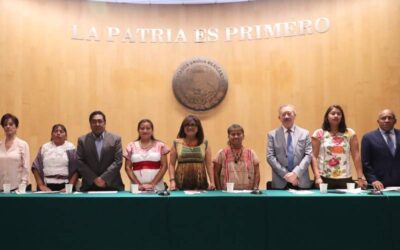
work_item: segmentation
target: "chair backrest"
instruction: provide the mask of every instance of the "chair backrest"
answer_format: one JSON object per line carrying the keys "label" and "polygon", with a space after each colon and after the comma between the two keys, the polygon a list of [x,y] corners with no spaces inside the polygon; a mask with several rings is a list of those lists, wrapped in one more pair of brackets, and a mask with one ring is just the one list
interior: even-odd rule
{"label": "chair backrest", "polygon": [[266,189],[269,190],[277,190],[272,187],[272,181],[267,181],[266,184]]}

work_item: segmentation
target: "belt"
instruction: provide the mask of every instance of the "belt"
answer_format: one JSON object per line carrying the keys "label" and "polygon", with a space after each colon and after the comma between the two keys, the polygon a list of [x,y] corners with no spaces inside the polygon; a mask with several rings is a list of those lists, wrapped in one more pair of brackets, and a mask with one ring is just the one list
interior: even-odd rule
{"label": "belt", "polygon": [[63,180],[68,179],[68,176],[60,175],[48,175],[46,176],[45,177],[45,178],[49,178],[60,179],[65,179]]}

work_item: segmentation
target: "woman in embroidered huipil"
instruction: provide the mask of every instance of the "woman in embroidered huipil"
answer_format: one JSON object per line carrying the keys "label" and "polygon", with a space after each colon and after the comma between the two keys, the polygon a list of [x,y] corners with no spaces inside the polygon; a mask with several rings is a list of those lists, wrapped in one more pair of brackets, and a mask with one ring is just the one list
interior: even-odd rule
{"label": "woman in embroidered huipil", "polygon": [[37,185],[37,191],[65,191],[65,184],[69,183],[75,185],[78,178],[76,154],[75,146],[71,142],[67,141],[67,130],[65,126],[61,124],[56,124],[52,127],[51,136],[51,141],[42,145],[32,165],[32,169]]}
{"label": "woman in embroidered huipil", "polygon": [[360,187],[365,187],[367,183],[366,183],[362,168],[357,137],[354,130],[346,126],[344,113],[342,108],[338,105],[332,105],[327,110],[324,116],[324,121],[321,129],[318,129],[313,133],[312,138],[313,156],[312,163],[315,175],[315,182],[317,187],[321,183],[328,183],[328,188],[346,188],[346,183],[352,182],[351,163],[350,165],[351,157],[354,163],[358,178],[357,182]]}
{"label": "woman in embroidered huipil", "polygon": [[226,182],[234,182],[234,189],[239,190],[249,190],[258,189],[260,180],[259,161],[257,155],[252,149],[244,147],[242,143],[244,136],[244,130],[239,124],[233,124],[228,129],[228,145],[226,148],[219,150],[216,157],[213,162],[214,166],[215,180],[216,188],[222,190],[226,190]]}
{"label": "woman in embroidered huipil", "polygon": [[[169,169],[170,185],[171,190],[177,189],[184,190],[196,190],[215,189],[213,168],[211,158],[211,150],[208,144],[208,141],[204,139],[204,132],[200,121],[196,116],[188,115],[183,121],[180,127],[177,138],[174,141],[171,150]],[[207,176],[208,175],[209,182],[208,183]]]}
{"label": "woman in embroidered huipil", "polygon": [[132,184],[138,184],[140,190],[153,190],[158,191],[165,190],[165,186],[162,178],[167,170],[167,155],[169,151],[168,147],[162,142],[156,139],[153,134],[154,128],[152,121],[148,119],[144,119],[138,122],[137,130],[139,135],[135,141],[129,143],[124,151],[125,165],[125,170]]}
{"label": "woman in embroidered huipil", "polygon": [[5,139],[0,140],[0,189],[3,190],[3,184],[11,184],[11,190],[14,190],[18,188],[19,184],[29,184],[30,160],[30,155],[28,143],[24,141],[17,137],[17,130],[19,125],[19,121],[17,117],[8,113],[3,115],[1,119],[1,126],[3,127],[5,135]]}

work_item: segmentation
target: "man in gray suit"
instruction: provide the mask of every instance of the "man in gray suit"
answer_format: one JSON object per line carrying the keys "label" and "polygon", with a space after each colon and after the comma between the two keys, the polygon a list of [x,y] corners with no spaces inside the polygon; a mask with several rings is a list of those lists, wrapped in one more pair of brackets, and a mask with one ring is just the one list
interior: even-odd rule
{"label": "man in gray suit", "polygon": [[295,109],[293,105],[284,105],[279,108],[279,119],[281,122],[282,126],[273,130],[268,133],[267,160],[272,169],[272,188],[279,189],[285,189],[290,188],[301,189],[310,188],[311,184],[308,170],[312,156],[312,149],[311,142],[308,131],[294,124],[296,113]]}
{"label": "man in gray suit", "polygon": [[122,155],[121,138],[117,135],[110,133],[105,130],[106,122],[106,118],[103,112],[99,111],[95,111],[90,114],[89,119],[90,125],[92,132],[78,138],[77,155],[79,163],[79,171],[82,176],[82,191],[96,191],[115,190],[122,191],[124,187],[121,177],[120,172],[122,164]]}

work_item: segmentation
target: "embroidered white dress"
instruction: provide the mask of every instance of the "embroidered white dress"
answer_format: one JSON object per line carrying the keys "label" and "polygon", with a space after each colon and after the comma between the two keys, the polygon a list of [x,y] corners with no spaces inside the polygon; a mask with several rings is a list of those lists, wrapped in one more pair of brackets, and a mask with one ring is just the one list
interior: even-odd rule
{"label": "embroidered white dress", "polygon": [[71,142],[65,141],[63,145],[57,146],[52,142],[49,142],[43,145],[41,149],[41,153],[43,161],[43,165],[44,179],[45,183],[54,184],[62,184],[68,182],[68,178],[64,179],[55,178],[47,177],[45,176],[64,176],[69,177],[69,171],[68,167],[69,161],[66,151],[75,149],[75,147]]}
{"label": "embroidered white dress", "polygon": [[[137,179],[143,184],[147,184],[151,183],[160,170],[161,166],[161,156],[169,153],[170,150],[168,148],[163,142],[155,140],[151,148],[145,149],[141,148],[139,141],[135,141],[128,144],[124,153],[124,157],[130,160],[133,164],[132,170]],[[163,180],[162,179],[155,185],[155,190],[163,190],[165,189]]]}

